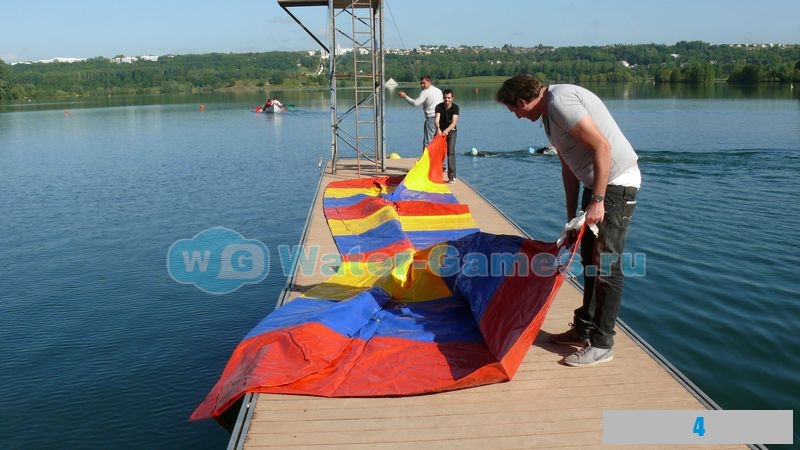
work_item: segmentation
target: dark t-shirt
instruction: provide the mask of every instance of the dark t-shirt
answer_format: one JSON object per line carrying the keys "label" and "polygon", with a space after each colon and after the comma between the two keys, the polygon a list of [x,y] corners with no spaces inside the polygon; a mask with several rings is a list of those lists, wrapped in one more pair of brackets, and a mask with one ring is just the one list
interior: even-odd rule
{"label": "dark t-shirt", "polygon": [[[451,109],[446,109],[444,103],[442,102],[435,107],[435,112],[440,114],[439,130],[443,130],[449,126],[453,120],[453,115],[459,115],[459,108],[457,104],[453,103],[450,108]],[[457,127],[453,129],[457,132]]]}

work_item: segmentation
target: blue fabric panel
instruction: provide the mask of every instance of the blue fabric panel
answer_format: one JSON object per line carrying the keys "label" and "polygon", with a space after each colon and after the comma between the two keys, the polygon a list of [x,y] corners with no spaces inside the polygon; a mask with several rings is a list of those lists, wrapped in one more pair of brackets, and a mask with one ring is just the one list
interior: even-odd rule
{"label": "blue fabric panel", "polygon": [[326,197],[323,198],[323,208],[339,208],[351,206],[358,203],[363,200],[367,198],[371,198],[375,196],[364,194],[359,194],[353,196],[340,198]]}
{"label": "blue fabric panel", "polygon": [[473,316],[468,303],[455,297],[448,297],[443,299],[417,303],[388,303],[380,315],[380,325],[373,336],[393,337],[426,342],[484,342],[479,326]]}
{"label": "blue fabric panel", "polygon": [[450,193],[445,194],[411,190],[407,188],[402,184],[390,194],[384,196],[391,201],[427,201],[435,203],[458,203],[458,201],[454,195]]}
{"label": "blue fabric panel", "polygon": [[427,248],[435,244],[452,240],[455,240],[470,234],[480,231],[478,228],[468,228],[466,229],[431,231],[410,231],[406,232],[406,236],[410,239],[415,249],[419,250]]}
{"label": "blue fabric panel", "polygon": [[335,241],[339,250],[342,255],[347,254],[358,247],[358,252],[363,253],[379,250],[405,238],[400,222],[397,220],[390,220],[379,226],[358,235],[344,235],[334,236]]}
{"label": "blue fabric panel", "polygon": [[371,322],[375,323],[382,306],[391,299],[386,292],[379,288],[372,288],[344,301],[337,302],[329,300],[321,300],[305,298],[298,298],[277,309],[267,316],[245,336],[245,340],[265,333],[310,322],[319,323],[338,333],[350,337],[358,336],[361,330]]}
{"label": "blue fabric panel", "polygon": [[458,252],[460,269],[456,275],[443,277],[444,282],[457,297],[468,298],[476,321],[480,323],[482,317],[493,297],[495,292],[505,279],[505,271],[498,268],[499,276],[465,276],[464,271],[464,257],[474,253],[478,253],[486,256],[488,274],[491,275],[492,253],[498,254],[507,253],[515,254],[519,252],[523,238],[518,236],[496,235],[485,233],[476,233],[456,241],[449,241],[448,245],[453,246]]}

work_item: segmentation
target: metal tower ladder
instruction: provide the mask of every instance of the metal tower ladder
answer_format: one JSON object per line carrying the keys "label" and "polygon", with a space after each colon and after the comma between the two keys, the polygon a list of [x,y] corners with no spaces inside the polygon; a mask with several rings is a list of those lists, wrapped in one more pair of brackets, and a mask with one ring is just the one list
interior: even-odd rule
{"label": "metal tower ladder", "polygon": [[[342,156],[354,159],[357,172],[360,178],[362,170],[372,175],[385,171],[384,94],[383,9],[382,0],[278,0],[278,4],[329,54],[330,107],[331,117],[331,172],[336,173],[337,167],[346,161],[340,161]],[[299,6],[328,6],[328,46],[322,43],[288,8]]]}

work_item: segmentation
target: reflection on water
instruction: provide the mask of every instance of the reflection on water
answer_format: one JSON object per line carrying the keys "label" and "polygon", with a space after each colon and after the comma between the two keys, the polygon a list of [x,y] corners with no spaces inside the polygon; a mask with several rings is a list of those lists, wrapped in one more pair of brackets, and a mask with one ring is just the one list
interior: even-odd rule
{"label": "reflection on water", "polygon": [[[0,105],[0,260],[7,262],[0,273],[0,380],[6,405],[25,405],[38,392],[36,408],[21,408],[3,417],[0,440],[6,447],[115,447],[220,448],[228,437],[214,422],[189,423],[185,420],[215,382],[237,342],[272,308],[285,281],[278,257],[270,261],[270,275],[262,282],[219,297],[171,281],[163,264],[170,244],[214,226],[224,226],[261,241],[277,256],[276,246],[297,244],[319,176],[319,161],[329,155],[330,129],[327,90],[269,92],[297,108],[287,114],[254,114],[266,93],[93,99],[65,103]],[[792,240],[800,215],[796,205],[796,179],[800,169],[800,116],[795,87],[762,84],[752,90],[722,84],[707,86],[591,85],[603,97],[640,156],[644,182],[626,250],[647,254],[647,277],[627,280],[622,318],[726,409],[791,409],[800,403],[800,357],[797,331],[800,256]],[[497,85],[453,87],[461,110],[457,148],[459,173],[532,234],[544,240],[555,240],[565,219],[559,159],[529,153],[549,143],[538,123],[518,119],[492,100]],[[387,148],[409,158],[420,154],[422,109],[410,107],[393,92],[387,99]],[[463,155],[472,148],[495,157],[482,158]],[[417,85],[404,88],[417,96]]]}
{"label": "reflection on water", "polygon": [[[329,109],[329,89],[319,89],[258,91],[249,93],[211,93],[179,95],[85,98],[66,101],[51,101],[24,103],[0,103],[0,112],[41,110],[174,104],[216,104],[231,105],[246,104],[255,106],[262,105],[266,97],[276,97],[284,103],[293,104],[300,108],[314,110]],[[800,99],[800,88],[788,84],[762,83],[754,85],[738,85],[725,83],[703,84],[691,84],[681,83],[671,84],[635,83],[609,83],[583,85],[603,98],[620,99],[651,99],[668,98],[691,99]],[[453,85],[433,82],[442,89],[451,88],[459,102],[492,102],[499,84],[492,84],[476,86]],[[408,104],[396,95],[400,89],[415,97],[420,93],[417,83],[386,90],[387,107]],[[340,107],[350,107],[355,96],[351,87],[340,87],[337,93]]]}

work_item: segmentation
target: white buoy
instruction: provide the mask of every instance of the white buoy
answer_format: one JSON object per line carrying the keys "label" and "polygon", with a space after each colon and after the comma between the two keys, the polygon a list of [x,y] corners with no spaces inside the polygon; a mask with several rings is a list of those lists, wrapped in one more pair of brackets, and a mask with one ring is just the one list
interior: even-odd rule
{"label": "white buoy", "polygon": [[554,156],[558,154],[556,148],[552,146],[549,145],[545,147],[542,153],[545,155],[550,156]]}

